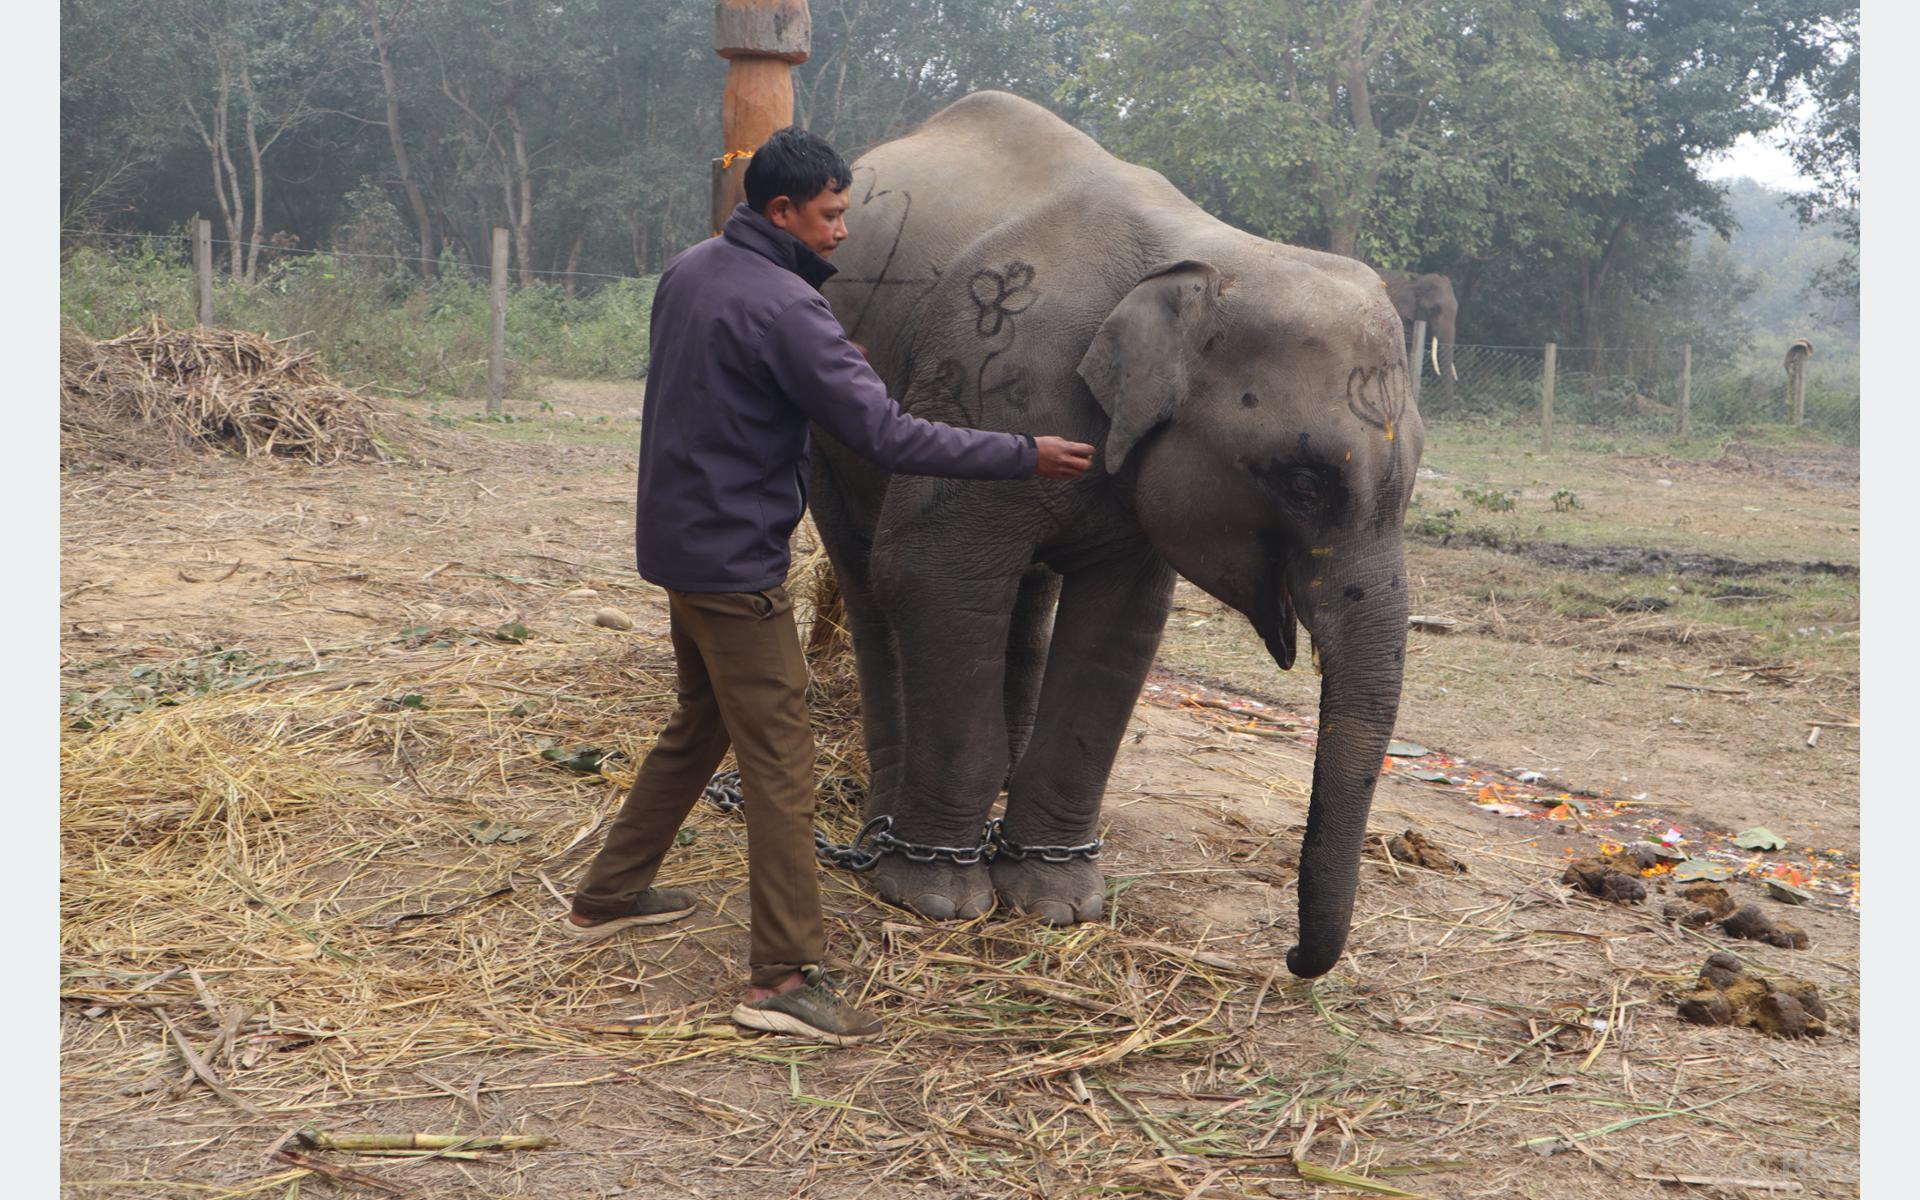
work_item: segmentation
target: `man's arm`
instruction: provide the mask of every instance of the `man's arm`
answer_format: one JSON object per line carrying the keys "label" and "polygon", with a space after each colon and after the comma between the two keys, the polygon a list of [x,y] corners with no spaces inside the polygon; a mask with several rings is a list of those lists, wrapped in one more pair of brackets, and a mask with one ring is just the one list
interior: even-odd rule
{"label": "man's arm", "polygon": [[1040,473],[1050,478],[1072,478],[1090,464],[1091,447],[1027,435],[973,430],[928,421],[903,412],[823,301],[808,299],[792,305],[771,327],[762,346],[762,360],[787,397],[850,449],[895,473],[982,479],[1024,479]]}

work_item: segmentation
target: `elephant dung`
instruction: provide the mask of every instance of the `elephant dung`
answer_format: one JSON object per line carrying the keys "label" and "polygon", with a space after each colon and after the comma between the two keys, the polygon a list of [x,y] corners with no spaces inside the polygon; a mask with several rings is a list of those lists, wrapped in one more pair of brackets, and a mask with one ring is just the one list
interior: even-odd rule
{"label": "elephant dung", "polygon": [[1408,829],[1403,834],[1391,838],[1387,843],[1388,852],[1394,860],[1445,873],[1468,873],[1468,867],[1442,850],[1438,846],[1416,830]]}
{"label": "elephant dung", "polygon": [[1730,916],[1735,912],[1737,904],[1723,886],[1710,882],[1702,881],[1687,885],[1680,890],[1680,899],[1668,902],[1663,910],[1663,915],[1668,919],[1690,928],[1702,928],[1714,921]]}
{"label": "elephant dung", "polygon": [[1681,1018],[1694,1024],[1747,1026],[1776,1037],[1818,1036],[1827,1033],[1827,1011],[1816,987],[1808,981],[1790,977],[1763,979],[1746,973],[1741,963],[1729,954],[1711,955],[1702,969],[1696,989],[1680,998],[1677,1011]]}
{"label": "elephant dung", "polygon": [[1568,865],[1560,881],[1594,896],[1615,903],[1634,903],[1645,899],[1647,892],[1645,885],[1638,877],[1624,872],[1607,859],[1595,857],[1578,860]]}
{"label": "elephant dung", "polygon": [[1805,949],[1810,943],[1804,930],[1788,922],[1775,922],[1756,906],[1746,904],[1720,923],[1721,930],[1731,936],[1760,941],[1781,948]]}

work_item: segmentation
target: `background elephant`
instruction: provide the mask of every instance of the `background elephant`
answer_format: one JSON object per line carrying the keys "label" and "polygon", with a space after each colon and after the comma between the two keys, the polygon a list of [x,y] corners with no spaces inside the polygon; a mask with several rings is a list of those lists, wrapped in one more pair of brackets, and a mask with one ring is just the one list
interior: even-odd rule
{"label": "background elephant", "polygon": [[1356,260],[1264,241],[1212,219],[1156,173],[1120,161],[1041,107],[1003,93],[961,99],[909,136],[876,148],[856,162],[839,275],[822,290],[904,407],[921,416],[982,428],[1058,433],[1099,446],[1098,466],[1074,482],[972,482],[885,475],[815,431],[813,513],[838,575],[856,648],[872,780],[868,814],[891,813],[893,836],[917,845],[973,846],[1005,781],[1004,847],[989,866],[885,855],[872,876],[883,897],[936,918],[979,915],[999,900],[1060,924],[1099,916],[1105,882],[1088,856],[1021,856],[1020,848],[1079,846],[1095,838],[1104,786],[1167,617],[1176,572],[1248,616],[1282,669],[1294,663],[1297,620],[1309,629],[1322,678],[1320,734],[1300,874],[1300,929],[1287,966],[1302,977],[1329,971],[1345,947],[1370,802],[1399,704],[1408,611],[1401,529],[1423,442],[1399,323],[1374,273]]}
{"label": "background elephant", "polygon": [[1404,326],[1410,331],[1414,320],[1426,321],[1429,346],[1418,348],[1424,358],[1432,353],[1428,348],[1437,342],[1437,354],[1432,354],[1441,384],[1443,401],[1451,404],[1457,375],[1454,368],[1454,356],[1458,310],[1458,304],[1451,281],[1442,274],[1414,274],[1402,271],[1378,270],[1378,274],[1386,282],[1388,294]]}

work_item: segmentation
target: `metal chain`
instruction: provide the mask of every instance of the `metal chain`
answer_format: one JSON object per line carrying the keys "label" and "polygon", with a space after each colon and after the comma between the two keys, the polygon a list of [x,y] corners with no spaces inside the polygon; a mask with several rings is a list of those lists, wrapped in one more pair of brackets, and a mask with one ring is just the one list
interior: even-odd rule
{"label": "metal chain", "polygon": [[[974,865],[1002,857],[1019,862],[1033,857],[1048,863],[1065,863],[1077,858],[1096,859],[1104,845],[1102,838],[1078,845],[1021,845],[1005,839],[1002,818],[993,818],[984,825],[979,842],[970,846],[949,846],[908,842],[892,835],[893,816],[880,814],[864,823],[850,843],[835,843],[818,828],[814,830],[815,854],[823,865],[857,872],[871,869],[885,854],[899,854],[914,862],[946,861],[958,865]],[[739,814],[745,806],[739,772],[726,771],[715,774],[702,792],[722,813]],[[850,796],[858,790],[841,783],[839,791]]]}
{"label": "metal chain", "polygon": [[709,800],[723,813],[736,814],[743,810],[744,801],[739,771],[723,771],[714,775],[703,790],[702,796]]}
{"label": "metal chain", "polygon": [[1004,818],[994,818],[987,823],[986,838],[993,843],[994,857],[1003,857],[1015,861],[1037,858],[1044,862],[1057,864],[1071,861],[1076,858],[1097,859],[1105,841],[1099,838],[1077,845],[1023,845],[1007,840],[1003,833]]}

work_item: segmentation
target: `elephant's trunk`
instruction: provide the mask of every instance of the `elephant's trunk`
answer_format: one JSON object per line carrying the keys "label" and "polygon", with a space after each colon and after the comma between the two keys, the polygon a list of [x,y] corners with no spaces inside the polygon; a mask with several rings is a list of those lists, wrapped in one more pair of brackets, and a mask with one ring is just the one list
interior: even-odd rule
{"label": "elephant's trunk", "polygon": [[1287,954],[1287,967],[1296,977],[1313,978],[1332,970],[1343,952],[1350,926],[1371,801],[1395,722],[1402,686],[1408,605],[1403,552],[1397,545],[1370,561],[1363,578],[1327,579],[1324,593],[1336,599],[1332,611],[1315,614],[1313,642],[1322,671],[1320,726],[1307,827],[1300,856],[1298,942]]}

